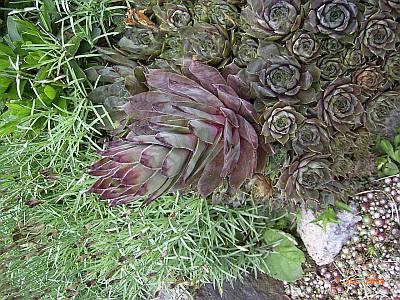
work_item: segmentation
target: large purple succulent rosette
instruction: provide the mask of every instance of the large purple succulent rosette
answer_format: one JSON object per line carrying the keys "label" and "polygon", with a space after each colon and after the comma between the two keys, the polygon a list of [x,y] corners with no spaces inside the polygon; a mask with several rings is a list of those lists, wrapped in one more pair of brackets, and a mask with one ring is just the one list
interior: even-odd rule
{"label": "large purple succulent rosette", "polygon": [[223,78],[215,68],[192,60],[185,69],[185,76],[164,70],[149,70],[146,75],[146,83],[150,90],[131,96],[123,107],[126,114],[133,120],[137,120],[143,129],[142,119],[147,120],[147,126],[152,133],[140,134],[134,122],[131,126],[132,132],[124,139],[111,143],[109,149],[101,152],[103,158],[91,167],[90,174],[99,178],[90,191],[100,195],[100,199],[106,199],[112,205],[127,203],[142,198],[147,198],[147,204],[168,191],[196,184],[200,194],[206,198],[226,177],[233,188],[239,188],[245,180],[251,178],[265,157],[263,142],[259,140],[259,129],[256,123],[257,115],[252,105],[241,97],[233,75]]}

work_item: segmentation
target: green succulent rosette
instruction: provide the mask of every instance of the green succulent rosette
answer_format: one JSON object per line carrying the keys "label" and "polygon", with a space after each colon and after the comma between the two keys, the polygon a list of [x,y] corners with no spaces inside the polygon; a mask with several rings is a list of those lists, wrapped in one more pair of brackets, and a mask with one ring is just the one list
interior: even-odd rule
{"label": "green succulent rosette", "polygon": [[385,60],[383,68],[385,73],[386,73],[387,78],[388,78],[393,81],[400,81],[400,54],[397,50],[396,52],[392,52],[390,55],[389,53],[385,59]]}
{"label": "green succulent rosette", "polygon": [[333,162],[332,169],[336,178],[341,178],[346,185],[346,187],[349,193],[355,193],[354,188],[356,188],[358,184],[354,180],[360,181],[358,179],[366,176],[370,176],[374,171],[373,155],[369,150],[372,145],[372,137],[371,133],[363,128],[360,128],[355,131],[347,132],[344,134],[338,132],[331,136],[330,149],[330,155],[332,156]]}
{"label": "green succulent rosette", "polygon": [[[370,132],[386,135],[387,130],[396,126],[394,121],[392,122],[393,116],[398,119],[398,117],[400,110],[400,91],[386,91],[388,92],[379,93],[373,97],[369,98],[366,104],[365,125]],[[396,121],[399,123],[399,120]]]}
{"label": "green succulent rosette", "polygon": [[321,47],[320,48],[322,53],[325,54],[329,54],[336,55],[341,52],[345,50],[345,48],[344,44],[340,41],[333,38],[325,37],[321,38],[320,39],[320,43]]}
{"label": "green succulent rosette", "polygon": [[319,205],[325,199],[331,199],[335,197],[330,197],[327,195],[339,195],[341,186],[337,180],[335,179],[331,169],[332,164],[327,155],[318,155],[310,153],[297,157],[292,163],[282,174],[279,179],[278,185],[282,191],[282,197],[287,200],[307,204],[312,201],[313,205]]}
{"label": "green succulent rosette", "polygon": [[357,31],[359,24],[358,17],[359,19],[359,10],[355,2],[347,0],[314,0],[309,2],[309,11],[304,28],[311,31],[325,34],[336,39],[342,38],[354,33]]}
{"label": "green succulent rosette", "polygon": [[350,49],[346,49],[344,53],[342,53],[342,60],[343,64],[346,68],[350,68],[352,69],[357,68],[363,65],[366,61],[366,59],[364,55],[361,50],[352,48],[348,48]]}
{"label": "green succulent rosette", "polygon": [[319,59],[318,58],[317,65],[318,67],[321,71],[321,79],[325,81],[330,82],[339,77],[345,72],[345,68],[340,57],[341,56],[327,55]]}
{"label": "green succulent rosette", "polygon": [[248,4],[242,11],[242,15],[243,19],[248,25],[245,29],[249,35],[258,38],[274,41],[286,38],[298,29],[304,16],[304,9],[300,0],[248,0]]}
{"label": "green succulent rosette", "polygon": [[246,67],[252,61],[257,58],[258,54],[258,49],[259,45],[258,41],[251,37],[244,35],[238,35],[236,38],[235,44],[233,48],[234,59],[234,63],[238,66],[242,68]]}
{"label": "green succulent rosette", "polygon": [[284,144],[294,137],[296,131],[299,125],[304,122],[305,118],[292,107],[285,105],[282,103],[278,103],[271,107],[266,109],[262,115],[262,119],[264,122],[261,134],[264,136],[266,143],[271,143],[277,141],[282,144]]}
{"label": "green succulent rosette", "polygon": [[193,19],[190,11],[187,6],[181,4],[167,3],[162,6],[154,6],[153,9],[154,12],[157,17],[160,24],[160,29],[164,31],[176,31],[186,26],[190,26],[193,22]]}
{"label": "green succulent rosette", "polygon": [[393,17],[393,16],[387,13],[379,11],[370,15],[366,15],[361,27],[360,32],[356,40],[356,44],[361,50],[364,55],[368,57],[375,56],[384,58],[387,51],[395,50],[396,44],[399,40],[399,24]]}
{"label": "green succulent rosette", "polygon": [[351,131],[361,126],[364,109],[362,103],[362,97],[361,93],[362,91],[360,87],[351,83],[350,79],[344,79],[338,78],[326,87],[326,89],[320,94],[318,103],[316,108],[320,119],[332,129],[342,132]]}
{"label": "green succulent rosette", "polygon": [[237,27],[239,23],[239,14],[237,8],[231,4],[226,1],[220,0],[199,0],[197,4],[195,5],[193,10],[195,19],[201,22],[205,22],[216,25],[221,26],[228,30]]}
{"label": "green succulent rosette", "polygon": [[[88,79],[92,81],[104,84],[99,86],[88,95],[88,99],[92,101],[93,103],[102,105],[110,117],[103,117],[101,129],[110,131],[114,134],[119,134],[125,129],[125,125],[129,122],[129,118],[124,111],[123,107],[128,101],[130,95],[147,91],[147,88],[140,78],[142,77],[142,70],[139,66],[131,67],[120,65],[115,65],[111,67],[90,67],[86,72]],[[104,111],[99,107],[95,108],[99,115],[104,115]]]}
{"label": "green succulent rosette", "polygon": [[215,66],[224,65],[229,60],[229,56],[231,52],[231,42],[228,33],[224,30],[208,23],[197,23],[191,27],[187,27],[183,30],[181,32],[184,54],[194,60],[200,61]]}
{"label": "green succulent rosette", "polygon": [[126,30],[123,37],[118,41],[118,47],[125,52],[130,59],[141,60],[146,60],[155,57],[160,54],[162,49],[164,37],[161,32],[143,28],[134,27]]}
{"label": "green succulent rosette", "polygon": [[317,118],[311,118],[305,120],[303,124],[300,125],[296,131],[295,136],[292,142],[293,149],[297,155],[301,155],[306,152],[315,153],[323,153],[325,149],[329,148],[329,135],[326,129],[326,125]]}
{"label": "green succulent rosette", "polygon": [[260,99],[265,102],[275,102],[278,100],[288,104],[310,103],[316,100],[316,92],[319,76],[319,71],[315,66],[300,64],[295,57],[287,54],[282,48],[275,44],[267,44],[265,45],[260,45],[259,52],[260,57],[257,58],[248,65],[245,71],[245,81],[250,83],[251,92],[254,99]]}
{"label": "green succulent rosette", "polygon": [[290,39],[286,41],[286,46],[290,53],[296,56],[296,58],[304,63],[308,64],[315,60],[320,54],[320,46],[315,34],[305,31],[297,31]]}

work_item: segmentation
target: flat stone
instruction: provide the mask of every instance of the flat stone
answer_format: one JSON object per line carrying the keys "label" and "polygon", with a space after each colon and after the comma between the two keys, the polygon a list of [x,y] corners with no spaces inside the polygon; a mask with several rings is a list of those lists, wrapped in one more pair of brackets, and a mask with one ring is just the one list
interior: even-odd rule
{"label": "flat stone", "polygon": [[263,274],[258,274],[257,279],[252,276],[246,276],[242,282],[238,280],[233,283],[233,287],[227,282],[223,287],[223,293],[221,296],[217,288],[215,290],[212,284],[207,284],[196,291],[194,299],[197,300],[289,300],[290,298],[284,294],[284,290],[283,283],[277,280],[271,278]]}
{"label": "flat stone", "polygon": [[179,285],[173,288],[165,288],[160,291],[160,294],[157,299],[160,300],[191,300],[193,299],[189,292],[183,286]]}
{"label": "flat stone", "polygon": [[328,223],[325,231],[321,226],[321,222],[315,223],[309,223],[316,218],[311,210],[302,210],[301,216],[301,220],[298,225],[297,230],[300,236],[303,241],[308,253],[318,266],[325,265],[333,262],[335,257],[340,251],[343,246],[349,239],[355,231],[355,224],[361,220],[361,217],[349,212],[341,212],[336,215],[340,223],[336,224]]}

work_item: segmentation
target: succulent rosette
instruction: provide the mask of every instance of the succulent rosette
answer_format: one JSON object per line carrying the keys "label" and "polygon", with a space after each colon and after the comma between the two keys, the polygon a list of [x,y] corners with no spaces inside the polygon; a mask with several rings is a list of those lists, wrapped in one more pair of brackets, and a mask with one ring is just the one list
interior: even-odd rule
{"label": "succulent rosette", "polygon": [[231,51],[231,45],[228,33],[222,29],[207,23],[198,23],[193,26],[185,28],[181,33],[183,44],[183,48],[185,55],[192,59],[207,63],[214,66],[219,65],[223,65],[229,58]]}
{"label": "succulent rosette", "polygon": [[[100,129],[104,129],[118,135],[123,130],[129,119],[123,109],[123,105],[126,104],[128,98],[131,94],[143,92],[147,90],[146,86],[144,84],[140,79],[142,76],[142,69],[136,65],[127,66],[119,65],[113,65],[115,66],[105,68],[93,67],[86,70],[86,74],[89,80],[100,83],[106,83],[98,87],[91,92],[88,97],[93,103],[102,105],[102,107],[97,105],[95,108],[100,116],[104,115],[103,107],[108,112],[108,116],[103,117]],[[108,53],[108,51],[103,49],[103,53]],[[112,58],[115,59],[120,58],[118,53],[118,56]]]}
{"label": "succulent rosette", "polygon": [[343,66],[342,59],[338,56],[331,55],[328,55],[324,56],[318,60],[317,65],[321,71],[321,77],[323,80],[331,82],[332,81],[344,73],[345,69],[344,64]]}
{"label": "succulent rosette", "polygon": [[304,31],[297,31],[290,39],[286,41],[287,49],[301,61],[305,63],[309,63],[316,59],[320,55],[319,50],[319,43],[314,34],[310,32]]}
{"label": "succulent rosette", "polygon": [[336,55],[340,52],[341,52],[345,50],[345,47],[343,43],[336,39],[327,37],[328,38],[322,38],[320,43],[321,45],[321,52],[324,54],[329,54]]}
{"label": "succulent rosette", "polygon": [[129,127],[131,131],[124,139],[111,143],[108,149],[100,153],[103,158],[91,167],[90,174],[99,178],[90,190],[98,194],[111,205],[123,204],[139,199],[145,198],[147,203],[172,190],[195,185],[204,198],[220,185],[221,181],[226,178],[232,188],[238,189],[246,179],[251,178],[258,166],[263,167],[262,161],[265,157],[263,144],[259,139],[258,128],[256,124],[257,115],[251,104],[238,96],[232,75],[225,80],[215,68],[198,62],[186,62],[185,75],[162,70],[148,70],[145,77],[149,91],[133,95],[123,107],[126,114],[133,122]]}
{"label": "succulent rosette", "polygon": [[362,99],[361,88],[354,84],[353,85],[349,79],[341,79],[339,78],[327,86],[324,92],[320,94],[319,100],[317,106],[318,117],[327,124],[331,128],[340,132],[344,132],[352,130],[358,127],[362,124],[362,119],[364,111],[362,104]]}
{"label": "succulent rosette", "polygon": [[376,13],[366,16],[364,21],[362,25],[360,33],[356,40],[357,45],[358,45],[365,56],[370,57],[374,55],[383,58],[388,50],[395,50],[396,42],[400,41],[399,40],[399,25],[390,14],[382,12],[376,12]]}
{"label": "succulent rosette", "polygon": [[386,74],[389,79],[393,81],[400,81],[400,53],[398,52],[394,52],[392,53],[387,55],[386,59],[385,57],[384,67],[383,67]]}
{"label": "succulent rosette", "polygon": [[146,60],[152,57],[158,56],[161,52],[163,41],[163,37],[160,32],[147,29],[134,27],[126,30],[123,37],[119,40],[118,44],[119,48],[126,52],[126,56],[132,59],[141,60]]}
{"label": "succulent rosette", "polygon": [[310,103],[316,100],[316,94],[315,85],[319,78],[319,70],[315,67],[311,65],[301,65],[295,57],[289,55],[281,48],[275,44],[268,44],[260,47],[259,52],[260,56],[249,64],[246,69],[246,81],[250,83],[251,90],[253,98],[273,102],[277,100],[290,104],[303,103]]}
{"label": "succulent rosette", "polygon": [[353,1],[345,0],[314,0],[309,2],[310,5],[308,17],[306,21],[305,28],[314,32],[319,32],[333,37],[337,39],[356,32],[359,24],[358,19],[358,9],[356,5]]}
{"label": "succulent rosette", "polygon": [[243,68],[247,66],[252,61],[257,58],[258,54],[258,52],[259,42],[252,38],[247,36],[242,35],[237,37],[235,45],[233,49],[234,57],[234,63],[239,67]]}
{"label": "succulent rosette", "polygon": [[228,3],[231,4],[239,6],[244,5],[246,2],[246,0],[227,0]]}
{"label": "succulent rosette", "polygon": [[237,8],[233,5],[226,1],[220,0],[199,0],[194,10],[195,18],[200,21],[205,22],[212,24],[223,26],[227,29],[232,29],[238,25],[239,18],[239,14]]}
{"label": "succulent rosette", "polygon": [[165,2],[165,0],[135,0],[133,3],[131,2],[134,8],[140,9],[144,9],[145,10],[150,8],[158,4]]}
{"label": "succulent rosette", "polygon": [[166,31],[176,31],[183,27],[191,25],[193,21],[191,14],[189,10],[185,5],[171,3],[167,3],[162,6],[153,6],[153,10],[155,14],[159,20],[160,24],[160,29]]}
{"label": "succulent rosette", "polygon": [[381,67],[375,66],[365,66],[365,67],[355,70],[352,75],[352,81],[356,84],[360,86],[365,92],[369,94],[373,94],[379,90],[383,90],[389,86],[388,82],[381,70]]}
{"label": "succulent rosette", "polygon": [[348,68],[357,68],[363,65],[366,61],[366,59],[361,50],[357,49],[350,48],[345,51],[343,55],[343,64]]}
{"label": "succulent rosette", "polygon": [[317,153],[322,153],[324,149],[328,148],[329,142],[329,137],[328,133],[326,129],[326,125],[316,118],[305,119],[304,123],[299,126],[296,131],[295,136],[292,142],[293,149],[297,155],[302,155],[306,152]]}
{"label": "succulent rosette", "polygon": [[394,16],[399,17],[400,15],[400,1],[398,0],[378,0],[379,2],[379,6],[382,11],[387,12]]}
{"label": "succulent rosette", "polygon": [[339,192],[340,184],[335,179],[331,170],[332,163],[328,160],[328,156],[312,154],[308,154],[297,157],[287,169],[280,176],[278,185],[282,191],[282,195],[285,199],[297,202],[304,202],[313,201],[320,203],[324,193],[334,194]]}
{"label": "succulent rosette", "polygon": [[295,135],[295,133],[299,125],[304,122],[305,118],[292,107],[285,105],[282,103],[278,103],[271,107],[266,109],[262,115],[262,119],[264,122],[261,134],[264,136],[266,143],[271,143],[277,141],[284,144]]}
{"label": "succulent rosette", "polygon": [[389,123],[392,123],[392,115],[398,117],[400,110],[400,91],[388,91],[386,92],[377,94],[376,96],[370,99],[366,103],[366,109],[365,122],[366,126],[370,131],[375,133],[384,134],[386,130],[393,126]]}
{"label": "succulent rosette", "polygon": [[288,37],[291,34],[299,28],[304,14],[301,1],[297,0],[248,0],[248,4],[242,11],[242,15],[244,20],[248,25],[246,29],[247,32],[254,37],[273,41]]}

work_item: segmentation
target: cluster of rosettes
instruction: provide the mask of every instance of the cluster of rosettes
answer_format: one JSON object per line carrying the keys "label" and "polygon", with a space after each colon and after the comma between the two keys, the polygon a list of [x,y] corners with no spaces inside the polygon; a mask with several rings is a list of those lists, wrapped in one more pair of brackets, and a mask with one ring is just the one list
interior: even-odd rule
{"label": "cluster of rosettes", "polygon": [[291,162],[280,176],[278,185],[286,199],[312,203],[331,202],[338,197],[346,198],[346,189],[354,186],[353,178],[368,175],[373,168],[369,151],[369,143],[373,138],[369,133],[386,133],[388,128],[397,126],[400,106],[399,82],[400,58],[398,51],[400,35],[399,17],[400,5],[393,1],[368,2],[345,0],[321,0],[305,2],[293,0],[249,0],[242,12],[243,19],[247,25],[244,32],[258,42],[254,53],[249,51],[254,58],[244,67],[233,67],[247,85],[251,96],[260,115],[262,134],[267,142],[287,150],[291,158]]}
{"label": "cluster of rosettes", "polygon": [[[280,154],[283,148],[290,156],[290,163],[285,166],[277,183],[286,199],[305,202],[333,201],[337,196],[345,197],[346,183],[353,183],[352,179],[368,175],[371,168],[369,148],[370,133],[387,133],[389,127],[399,127],[400,87],[400,55],[398,51],[400,40],[400,6],[398,1],[388,0],[357,1],[353,0],[318,0],[314,1],[288,0],[199,0],[195,1],[175,0],[141,0],[133,2],[126,23],[129,25],[115,49],[99,48],[108,61],[134,69],[139,64],[151,69],[161,69],[180,73],[185,61],[195,61],[217,68],[228,84],[237,90],[235,95],[252,103],[257,113],[263,141]],[[218,97],[225,97],[211,85],[206,87]],[[127,91],[128,96],[142,91]],[[124,74],[125,81],[133,74]],[[202,85],[205,78],[196,78]]]}

